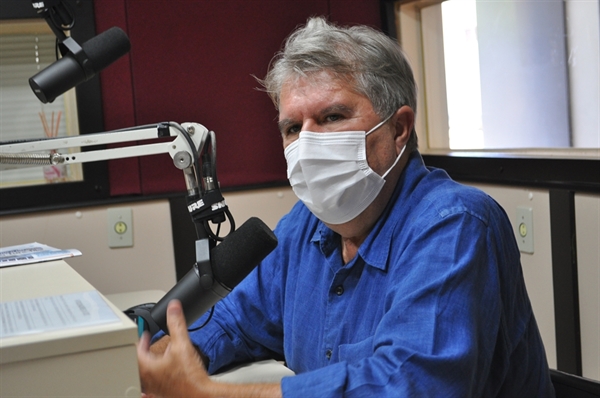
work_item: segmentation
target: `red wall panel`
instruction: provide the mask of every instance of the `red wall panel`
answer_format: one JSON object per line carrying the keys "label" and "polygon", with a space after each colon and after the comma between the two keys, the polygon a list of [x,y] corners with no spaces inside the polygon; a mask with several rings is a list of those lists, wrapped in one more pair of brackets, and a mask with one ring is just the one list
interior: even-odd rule
{"label": "red wall panel", "polygon": [[[336,0],[247,0],[203,1],[175,0],[94,0],[98,32],[117,24],[128,33],[132,47],[129,56],[102,72],[101,78],[106,127],[110,129],[170,120],[181,123],[191,121],[200,123],[217,133],[218,176],[222,187],[245,186],[286,180],[285,161],[276,122],[277,114],[267,95],[256,88],[260,86],[252,76],[264,77],[271,59],[294,28],[313,15],[330,15],[331,20],[344,24],[363,23],[380,27],[379,0],[346,1]],[[111,169],[111,195],[142,193],[146,194],[185,190],[184,180],[167,155],[141,158]],[[139,183],[130,181],[139,172]]]}
{"label": "red wall panel", "polygon": [[381,16],[380,1],[374,0],[329,0],[329,20],[342,25],[346,25],[363,24],[377,29],[381,29]]}
{"label": "red wall panel", "polygon": [[[133,90],[130,55],[126,55],[101,72],[100,77],[103,102],[104,128],[108,131],[137,125],[134,109]],[[110,192],[112,196],[136,194],[142,194],[142,188],[140,174],[140,160],[136,158],[114,160],[107,163],[110,181]],[[97,33],[102,32],[116,25],[127,32],[127,22],[126,9],[124,0],[95,0],[94,5]],[[110,145],[115,148],[120,145]]]}

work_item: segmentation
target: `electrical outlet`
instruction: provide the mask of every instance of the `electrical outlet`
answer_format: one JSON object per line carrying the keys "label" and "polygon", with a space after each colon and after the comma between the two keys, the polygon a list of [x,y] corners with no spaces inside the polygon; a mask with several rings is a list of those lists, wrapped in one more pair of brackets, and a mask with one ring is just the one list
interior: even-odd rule
{"label": "electrical outlet", "polygon": [[534,254],[533,235],[533,221],[532,208],[526,207],[517,207],[517,223],[516,221],[517,232],[516,236],[519,249],[521,252],[525,253]]}
{"label": "electrical outlet", "polygon": [[107,211],[108,242],[109,248],[124,247],[133,247],[133,233],[132,212],[131,208],[113,208]]}

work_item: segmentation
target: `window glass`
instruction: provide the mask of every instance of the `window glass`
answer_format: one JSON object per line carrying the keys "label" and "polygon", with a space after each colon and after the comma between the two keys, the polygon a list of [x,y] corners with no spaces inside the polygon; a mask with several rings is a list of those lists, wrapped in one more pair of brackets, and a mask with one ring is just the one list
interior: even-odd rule
{"label": "window glass", "polygon": [[[55,36],[43,21],[37,22],[19,22],[2,25],[0,40],[0,142],[4,143],[32,139],[38,139],[78,135],[77,112],[74,97],[74,90],[57,98],[53,103],[42,104],[33,93],[28,83],[28,79],[55,61]],[[81,165],[57,165],[21,167],[1,165],[0,174],[0,188],[82,180]],[[63,154],[69,150],[55,148]]]}
{"label": "window glass", "polygon": [[[437,13],[421,12],[423,26],[442,25],[439,40],[442,44],[442,65],[425,65],[424,69],[441,68],[445,77],[445,86],[438,91],[447,98],[448,140],[450,149],[570,148],[600,148],[599,93],[599,27],[600,14],[598,0],[581,1],[567,0],[522,1],[451,0],[441,3],[441,21],[427,21]],[[431,49],[423,48],[425,62],[436,58],[426,55]],[[423,36],[432,36],[430,28]]]}
{"label": "window glass", "polygon": [[477,16],[475,4],[475,0],[465,0],[444,3],[442,7],[443,23],[444,62],[445,66],[447,103],[448,111],[449,143],[451,149],[475,149],[484,147],[484,139],[482,127],[482,115],[481,92],[477,30]]}

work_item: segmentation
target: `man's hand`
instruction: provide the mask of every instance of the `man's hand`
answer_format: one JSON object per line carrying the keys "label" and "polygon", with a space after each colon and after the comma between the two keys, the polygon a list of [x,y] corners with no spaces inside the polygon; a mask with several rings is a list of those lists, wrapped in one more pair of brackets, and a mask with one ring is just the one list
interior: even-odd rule
{"label": "man's hand", "polygon": [[191,396],[198,397],[209,396],[213,382],[209,379],[208,375],[196,350],[191,343],[188,334],[181,304],[178,300],[174,300],[168,304],[167,315],[167,324],[170,334],[170,339],[161,339],[160,345],[150,351],[150,337],[147,332],[143,334],[137,347],[138,360],[142,389],[147,395],[164,396]]}
{"label": "man's hand", "polygon": [[171,396],[200,398],[207,397],[281,397],[281,389],[279,384],[228,384],[215,382],[209,378],[198,352],[191,342],[188,334],[181,304],[178,300],[174,300],[169,303],[167,311],[167,321],[170,337],[161,339],[158,346],[150,350],[150,337],[147,332],[143,334],[137,346],[138,361],[143,394],[147,397],[167,397]]}
{"label": "man's hand", "polygon": [[170,342],[170,337],[169,335],[165,335],[156,341],[150,346],[149,351],[154,354],[159,355],[163,355]]}

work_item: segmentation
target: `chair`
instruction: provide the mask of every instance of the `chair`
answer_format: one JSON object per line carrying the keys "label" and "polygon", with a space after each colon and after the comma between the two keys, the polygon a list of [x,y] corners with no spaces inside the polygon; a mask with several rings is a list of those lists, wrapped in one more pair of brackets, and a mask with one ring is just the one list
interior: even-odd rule
{"label": "chair", "polygon": [[593,380],[571,374],[552,369],[550,371],[551,379],[555,389],[556,394],[556,398],[600,398],[600,381]]}

